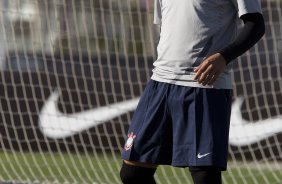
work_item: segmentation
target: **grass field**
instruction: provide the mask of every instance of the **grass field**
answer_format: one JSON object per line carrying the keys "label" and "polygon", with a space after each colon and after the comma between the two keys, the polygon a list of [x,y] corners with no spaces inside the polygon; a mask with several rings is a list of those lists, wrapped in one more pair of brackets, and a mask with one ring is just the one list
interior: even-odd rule
{"label": "grass field", "polygon": [[[102,154],[96,155],[90,155],[58,154],[50,154],[46,153],[42,154],[38,153],[24,153],[0,152],[0,183],[4,181],[20,181],[23,183],[31,183],[35,181],[38,183],[78,183],[101,184],[110,184],[119,183],[119,174],[118,172],[121,162],[118,155],[109,155],[103,156]],[[263,164],[241,164],[238,168],[238,164],[230,162],[228,172],[224,172],[223,180],[225,184],[275,184],[282,183],[282,171],[269,165]],[[156,179],[158,183],[165,184],[171,183],[178,184],[192,184],[190,176],[187,169],[174,168],[166,166],[161,166],[157,172]]]}

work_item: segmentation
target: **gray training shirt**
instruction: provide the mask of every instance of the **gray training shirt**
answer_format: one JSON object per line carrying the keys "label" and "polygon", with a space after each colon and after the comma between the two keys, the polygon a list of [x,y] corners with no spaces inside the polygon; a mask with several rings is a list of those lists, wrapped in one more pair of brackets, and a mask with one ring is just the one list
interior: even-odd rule
{"label": "gray training shirt", "polygon": [[232,67],[232,64],[227,65],[224,71],[212,86],[204,86],[193,80],[195,74],[193,71],[199,64],[209,56],[224,48],[232,42],[237,33],[237,18],[247,13],[261,13],[261,6],[259,0],[155,0],[154,23],[161,25],[161,30],[159,43],[157,49],[158,53],[158,57],[154,64],[152,79],[157,81],[162,82],[185,86],[210,88],[227,89],[232,89],[232,84],[230,71]]}

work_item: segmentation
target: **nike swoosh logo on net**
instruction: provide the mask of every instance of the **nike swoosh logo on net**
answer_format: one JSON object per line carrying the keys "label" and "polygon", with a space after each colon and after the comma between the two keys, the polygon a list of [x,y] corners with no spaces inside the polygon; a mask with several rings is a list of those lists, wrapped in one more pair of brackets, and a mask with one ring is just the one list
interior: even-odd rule
{"label": "nike swoosh logo on net", "polygon": [[59,95],[59,91],[54,91],[47,100],[44,104],[39,115],[39,125],[40,129],[45,136],[56,139],[59,138],[65,138],[83,131],[98,125],[109,121],[115,118],[134,110],[138,104],[139,98],[137,98],[118,103],[112,104],[102,107],[98,107],[94,109],[89,110],[77,113],[69,114],[65,114],[60,112],[57,106]]}
{"label": "nike swoosh logo on net", "polygon": [[[50,138],[63,138],[68,137],[75,134],[111,120],[119,116],[135,109],[140,98],[129,100],[90,110],[72,114],[64,114],[59,111],[57,107],[57,102],[59,97],[59,93],[55,90],[47,100],[44,105],[39,115],[39,126],[41,130],[44,135]],[[254,143],[274,135],[282,131],[282,118],[280,117],[269,119],[264,120],[256,122],[249,122],[243,119],[242,117],[240,108],[243,102],[243,98],[236,98],[232,106],[231,120],[229,140],[229,144],[236,146],[242,146]]]}
{"label": "nike swoosh logo on net", "polygon": [[275,135],[276,134],[282,132],[282,116],[279,116],[274,118],[262,120],[254,122],[247,121],[243,119],[241,111],[241,107],[243,103],[244,99],[240,97],[235,99],[235,102],[233,102],[232,109],[230,127],[229,143],[232,145],[238,146],[242,146],[251,144],[255,143],[259,141]]}
{"label": "nike swoosh logo on net", "polygon": [[198,153],[197,158],[199,158],[199,159],[207,156],[211,154],[211,153],[212,152],[201,155],[200,153]]}

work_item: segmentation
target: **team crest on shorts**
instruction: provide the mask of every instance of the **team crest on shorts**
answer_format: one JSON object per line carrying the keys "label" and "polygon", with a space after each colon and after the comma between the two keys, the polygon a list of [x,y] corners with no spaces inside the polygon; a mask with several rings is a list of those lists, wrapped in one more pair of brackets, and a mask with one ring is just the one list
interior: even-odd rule
{"label": "team crest on shorts", "polygon": [[136,134],[135,136],[132,131],[129,135],[128,133],[128,138],[125,145],[124,149],[127,151],[130,150],[133,144],[134,138],[136,138]]}

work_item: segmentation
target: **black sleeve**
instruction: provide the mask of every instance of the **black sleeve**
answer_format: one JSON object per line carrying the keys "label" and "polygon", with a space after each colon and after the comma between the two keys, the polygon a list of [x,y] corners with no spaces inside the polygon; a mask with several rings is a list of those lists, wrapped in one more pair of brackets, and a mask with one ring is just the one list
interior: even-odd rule
{"label": "black sleeve", "polygon": [[239,17],[244,21],[244,25],[241,31],[233,42],[225,48],[218,52],[224,57],[228,65],[233,59],[234,59],[241,55],[248,50],[258,42],[264,34],[265,32],[265,27],[264,20],[262,14],[258,13],[249,13]]}

